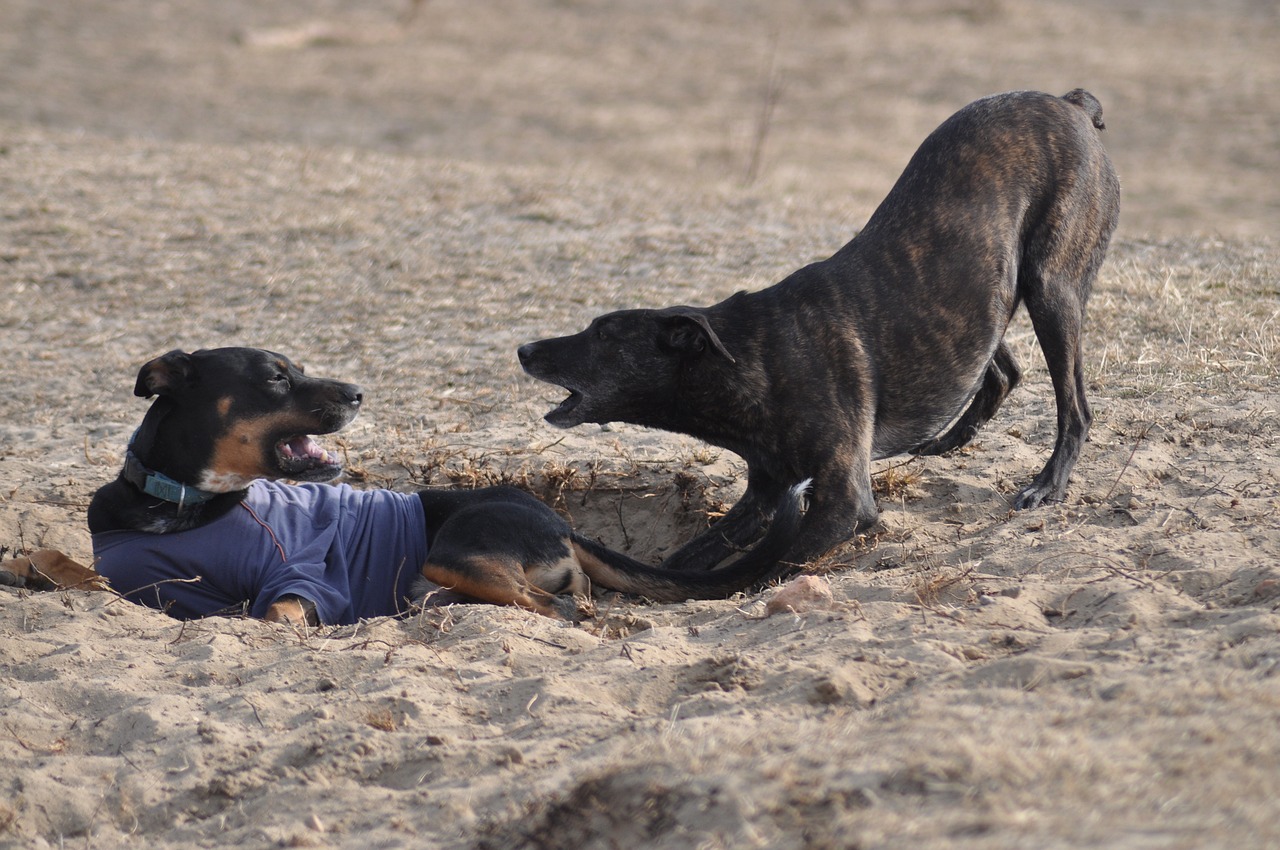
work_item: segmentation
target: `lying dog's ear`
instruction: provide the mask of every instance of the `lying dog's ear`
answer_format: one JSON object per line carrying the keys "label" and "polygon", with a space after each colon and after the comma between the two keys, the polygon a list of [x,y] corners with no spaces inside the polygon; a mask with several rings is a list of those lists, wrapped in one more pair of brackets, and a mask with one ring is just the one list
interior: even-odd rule
{"label": "lying dog's ear", "polygon": [[157,395],[171,395],[189,384],[194,372],[193,364],[189,355],[179,350],[174,350],[143,365],[138,374],[134,392],[136,396],[147,398]]}
{"label": "lying dog's ear", "polygon": [[660,315],[664,324],[663,339],[668,346],[677,350],[688,352],[702,352],[709,345],[731,363],[736,363],[735,358],[731,355],[711,326],[703,311],[687,307],[675,307],[661,311]]}

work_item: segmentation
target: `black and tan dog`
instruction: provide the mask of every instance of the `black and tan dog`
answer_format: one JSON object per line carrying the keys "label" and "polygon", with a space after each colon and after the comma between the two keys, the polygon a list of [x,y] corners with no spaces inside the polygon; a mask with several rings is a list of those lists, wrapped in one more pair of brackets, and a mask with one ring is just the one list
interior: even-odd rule
{"label": "black and tan dog", "polygon": [[[408,494],[324,484],[342,471],[338,457],[320,447],[312,437],[337,431],[353,420],[363,401],[355,385],[311,377],[283,355],[247,347],[186,352],[174,351],[145,364],[138,373],[135,395],[156,398],[133,437],[119,478],[97,491],[87,514],[99,571],[128,597],[185,618],[236,610],[277,621],[339,623],[404,612],[419,577],[483,602],[517,605],[550,616],[572,616],[576,605],[558,594],[585,593],[589,579],[602,586],[662,601],[723,597],[756,583],[793,543],[802,518],[803,492],[799,487],[779,496],[777,528],[730,568],[693,576],[651,568],[576,534],[554,511],[527,493],[506,487]],[[279,479],[313,483],[285,485]]]}
{"label": "black and tan dog", "polygon": [[1101,105],[1090,93],[1077,89],[1062,97],[1026,91],[989,96],[962,109],[929,135],[860,234],[829,259],[806,266],[763,292],[739,293],[711,307],[623,311],[601,316],[576,335],[526,344],[518,354],[529,375],[568,389],[571,395],[544,418],[556,427],[622,421],[690,434],[740,454],[749,466],[746,494],[715,526],[664,561],[665,568],[700,569],[754,538],[788,485],[812,477],[812,502],[787,561],[798,565],[821,555],[878,520],[870,476],[872,460],[902,453],[939,454],[965,445],[995,413],[1021,373],[1002,337],[1017,306],[1025,303],[1052,377],[1057,407],[1057,440],[1046,466],[1012,501],[1019,510],[1062,498],[1091,422],[1081,362],[1081,335],[1087,299],[1117,221],[1120,185],[1097,132],[1103,128]]}

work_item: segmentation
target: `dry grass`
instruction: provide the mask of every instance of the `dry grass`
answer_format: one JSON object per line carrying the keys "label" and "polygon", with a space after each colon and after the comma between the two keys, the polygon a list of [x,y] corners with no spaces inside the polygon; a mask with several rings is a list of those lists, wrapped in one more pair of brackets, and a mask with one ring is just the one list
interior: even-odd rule
{"label": "dry grass", "polygon": [[363,717],[363,722],[367,725],[382,732],[396,732],[400,727],[401,721],[391,709],[385,708],[373,709]]}
{"label": "dry grass", "polygon": [[[1108,392],[1139,399],[1160,395],[1202,392],[1233,393],[1261,387],[1276,379],[1280,346],[1280,281],[1277,277],[1280,253],[1265,244],[1243,245],[1218,242],[1178,242],[1122,244],[1114,254],[1091,302],[1089,340],[1092,351],[1090,378]],[[1111,383],[1122,376],[1120,385]]]}

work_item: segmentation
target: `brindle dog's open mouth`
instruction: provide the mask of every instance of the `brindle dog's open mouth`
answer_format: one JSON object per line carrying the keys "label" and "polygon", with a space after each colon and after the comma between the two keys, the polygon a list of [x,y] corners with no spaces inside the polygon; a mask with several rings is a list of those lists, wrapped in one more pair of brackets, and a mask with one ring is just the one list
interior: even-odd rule
{"label": "brindle dog's open mouth", "polygon": [[583,399],[582,393],[576,390],[570,389],[568,397],[563,400],[559,405],[546,415],[551,416],[557,414],[567,414],[573,411]]}
{"label": "brindle dog's open mouth", "polygon": [[315,479],[322,476],[335,477],[341,472],[342,462],[337,455],[324,449],[310,436],[303,434],[292,436],[275,443],[275,458],[280,469],[287,477]]}
{"label": "brindle dog's open mouth", "polygon": [[581,423],[582,419],[575,412],[585,397],[580,391],[565,387],[569,392],[569,396],[544,416],[544,420],[553,425],[560,427],[570,427]]}

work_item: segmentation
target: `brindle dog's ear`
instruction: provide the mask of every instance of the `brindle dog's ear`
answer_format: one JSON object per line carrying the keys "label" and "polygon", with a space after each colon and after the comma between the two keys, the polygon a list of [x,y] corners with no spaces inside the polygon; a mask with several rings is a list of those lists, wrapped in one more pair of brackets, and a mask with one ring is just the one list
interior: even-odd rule
{"label": "brindle dog's ear", "polygon": [[157,395],[173,395],[184,387],[189,385],[194,373],[194,369],[190,356],[179,350],[173,350],[143,365],[138,374],[134,392],[136,396],[147,398]]}
{"label": "brindle dog's ear", "polygon": [[731,363],[736,363],[735,358],[729,352],[711,326],[703,311],[687,307],[667,308],[660,312],[664,325],[664,342],[674,349],[687,352],[702,352],[709,345]]}

